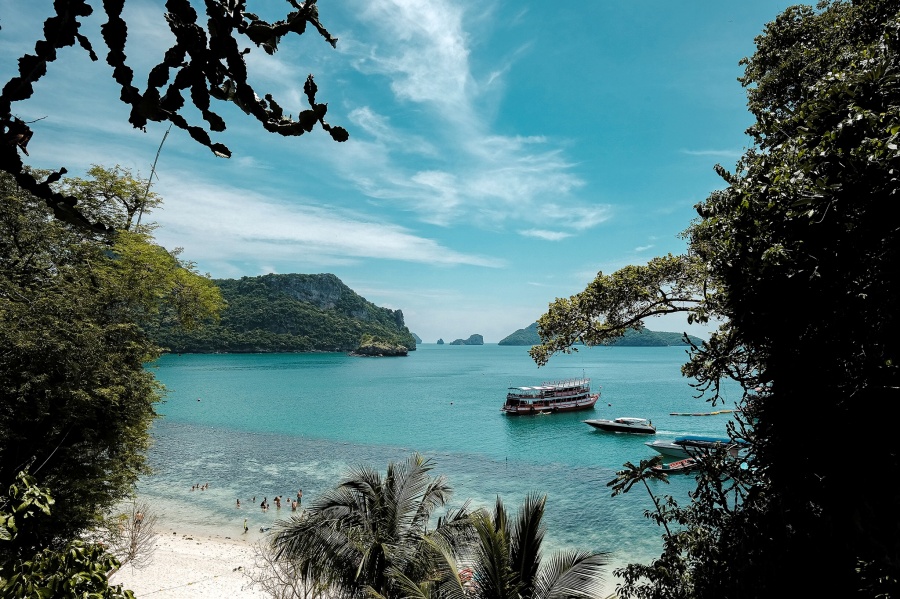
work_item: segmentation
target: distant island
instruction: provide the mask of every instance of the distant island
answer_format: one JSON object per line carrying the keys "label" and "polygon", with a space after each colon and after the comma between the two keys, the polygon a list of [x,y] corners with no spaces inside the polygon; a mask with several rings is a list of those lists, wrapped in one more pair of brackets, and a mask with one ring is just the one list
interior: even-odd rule
{"label": "distant island", "polygon": [[484,345],[483,335],[478,334],[474,334],[466,339],[457,339],[451,342],[450,345]]}
{"label": "distant island", "polygon": [[176,326],[172,317],[162,317],[148,324],[148,332],[157,344],[173,353],[255,353],[320,351],[329,352],[347,352],[360,350],[365,337],[374,349],[361,348],[365,355],[386,355],[377,349],[393,348],[411,351],[416,350],[416,340],[405,325],[402,311],[378,307],[357,294],[333,274],[270,274],[264,276],[214,280],[227,304],[218,323],[210,323],[191,331],[185,331]]}
{"label": "distant island", "polygon": [[422,343],[423,342],[421,338],[416,334],[415,333],[411,333],[411,334],[417,345]]}
{"label": "distant island", "polygon": [[443,345],[445,343],[443,339],[441,338],[439,338],[436,343],[439,345]]}
{"label": "distant island", "polygon": [[[606,345],[615,346],[687,346],[688,344],[683,338],[683,334],[675,332],[661,332],[644,329],[640,331],[628,330],[624,336]],[[520,329],[501,340],[497,345],[524,346],[539,345],[541,341],[537,331],[537,321],[524,329]],[[689,335],[691,342],[698,345],[704,341],[698,337]]]}

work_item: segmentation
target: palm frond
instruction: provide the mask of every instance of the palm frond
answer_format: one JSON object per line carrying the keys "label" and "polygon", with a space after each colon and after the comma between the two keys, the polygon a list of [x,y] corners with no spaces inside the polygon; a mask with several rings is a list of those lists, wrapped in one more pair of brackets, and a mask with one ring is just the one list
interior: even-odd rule
{"label": "palm frond", "polygon": [[478,512],[473,515],[473,524],[478,536],[478,541],[473,558],[472,566],[477,578],[474,594],[480,599],[519,599],[519,590],[515,574],[509,564],[509,534],[505,523],[506,517],[502,502],[498,499],[494,518],[485,512]]}
{"label": "palm frond", "polygon": [[303,516],[277,521],[269,538],[276,552],[276,557],[290,559],[296,564],[297,570],[305,582],[314,584],[326,578],[335,588],[351,591],[357,587],[356,572],[360,557],[356,544],[335,521],[330,521],[318,515],[306,514]]}
{"label": "palm frond", "polygon": [[510,534],[510,565],[517,576],[523,596],[528,597],[531,593],[542,557],[541,553],[545,529],[543,525],[543,518],[546,502],[546,495],[529,494],[520,508]]}
{"label": "palm frond", "polygon": [[532,599],[564,599],[575,598],[594,599],[600,596],[605,580],[605,569],[609,564],[609,554],[605,552],[593,552],[569,550],[557,553],[545,563],[537,579]]}

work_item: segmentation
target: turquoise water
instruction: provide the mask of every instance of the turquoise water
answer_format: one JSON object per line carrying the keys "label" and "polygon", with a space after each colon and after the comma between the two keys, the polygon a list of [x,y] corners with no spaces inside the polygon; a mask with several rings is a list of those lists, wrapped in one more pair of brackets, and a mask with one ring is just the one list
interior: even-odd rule
{"label": "turquoise water", "polygon": [[[714,408],[698,399],[678,369],[686,359],[685,348],[595,348],[553,358],[548,366],[538,369],[522,347],[425,345],[405,358],[356,358],[341,354],[208,355],[163,356],[152,368],[169,392],[155,426],[151,463],[157,472],[141,481],[139,491],[162,515],[168,529],[240,535],[245,516],[253,533],[292,513],[289,508],[274,509],[274,496],[292,497],[302,487],[305,502],[338,482],[348,467],[365,463],[383,471],[388,461],[399,461],[415,450],[435,460],[435,473],[446,475],[455,490],[454,506],[469,498],[475,506],[492,505],[498,494],[509,507],[516,507],[529,491],[547,493],[547,540],[550,548],[573,547],[613,552],[614,562],[645,561],[659,554],[661,531],[642,515],[653,503],[641,487],[612,499],[606,485],[623,463],[657,455],[643,443],[653,437],[600,432],[581,422],[585,418],[649,417],[658,428],[657,439],[671,439],[684,434],[723,435],[729,414],[672,417],[671,412],[704,412],[735,407],[731,404]],[[564,414],[510,417],[499,413],[508,387],[587,375],[602,395],[594,410]],[[669,485],[654,483],[654,492],[669,493],[685,501],[694,479],[688,476],[672,476]],[[266,496],[273,508],[264,513],[257,505]],[[190,491],[191,485],[209,483],[208,491]],[[740,397],[735,388],[730,401]]]}

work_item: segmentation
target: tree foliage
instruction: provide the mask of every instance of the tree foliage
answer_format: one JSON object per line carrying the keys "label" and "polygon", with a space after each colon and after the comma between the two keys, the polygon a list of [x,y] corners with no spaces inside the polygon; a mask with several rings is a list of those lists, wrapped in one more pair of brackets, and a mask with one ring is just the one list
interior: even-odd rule
{"label": "tree foliage", "polygon": [[[118,560],[99,545],[72,539],[61,549],[45,548],[33,554],[18,555],[14,552],[2,551],[5,559],[0,560],[0,598],[19,598],[76,599],[87,597],[102,599],[134,599],[134,594],[118,585],[110,586],[108,576],[120,566]],[[0,546],[15,543],[20,535],[29,536],[26,531],[50,515],[54,501],[47,489],[36,486],[33,478],[23,471],[19,473],[5,496],[0,496]]]}
{"label": "tree foliage", "polygon": [[547,497],[530,493],[514,517],[510,516],[499,496],[493,510],[468,511],[468,503],[442,517],[434,518],[435,509],[445,505],[451,490],[443,477],[431,477],[432,462],[415,453],[402,464],[390,463],[384,477],[366,466],[355,469],[337,488],[318,498],[306,512],[278,525],[272,540],[285,564],[278,569],[280,574],[292,573],[316,593],[339,597],[369,597],[376,599],[592,599],[599,597],[608,554],[588,551],[568,550],[548,556],[543,552],[545,529],[543,522]]}
{"label": "tree foliage", "polygon": [[[656,311],[686,311],[693,320],[721,319],[725,322],[682,370],[715,403],[721,380],[732,377],[745,391],[732,432],[752,442],[749,460],[724,464],[716,476],[702,476],[690,507],[669,509],[667,517],[684,529],[668,538],[664,555],[649,568],[628,569],[623,594],[644,597],[756,597],[776,594],[892,596],[900,592],[900,493],[879,481],[900,470],[900,457],[890,437],[859,427],[864,422],[893,421],[900,403],[898,249],[897,194],[900,150],[900,1],[860,0],[789,8],[766,26],[742,78],[756,122],[748,131],[754,142],[732,172],[716,167],[728,186],[697,205],[699,217],[685,233],[690,249],[685,257],[665,259],[675,270],[659,269],[657,263],[626,269],[607,278],[602,275],[581,294],[554,303],[539,323],[544,344],[531,353],[540,363],[578,338],[595,344]],[[854,443],[841,443],[825,457],[814,450],[824,434],[854,434]],[[680,304],[674,299],[682,289],[693,298]]]}
{"label": "tree foliage", "polygon": [[470,534],[468,509],[464,506],[439,518],[432,528],[431,521],[435,510],[446,505],[452,491],[443,476],[432,477],[433,462],[415,453],[403,463],[390,463],[384,476],[367,466],[354,468],[341,484],[316,500],[298,516],[277,523],[273,543],[283,557],[290,559],[303,581],[311,586],[326,584],[337,597],[358,597],[369,596],[389,598],[405,597],[400,581],[424,581],[431,577],[441,555],[437,547],[452,552],[460,548]]}
{"label": "tree foliage", "polygon": [[163,390],[144,365],[158,356],[160,351],[148,338],[142,324],[161,311],[172,310],[186,326],[214,315],[221,307],[221,298],[211,282],[159,246],[154,245],[146,234],[120,231],[111,244],[55,219],[42,201],[16,185],[12,177],[3,173],[0,177],[0,488],[8,488],[21,470],[28,469],[40,485],[51,490],[58,503],[51,516],[17,537],[17,542],[0,550],[28,551],[68,541],[130,492],[139,475],[148,472],[145,453],[150,444],[149,429]]}
{"label": "tree foliage", "polygon": [[[148,122],[168,122],[183,130],[217,156],[230,157],[230,149],[212,140],[209,133],[225,131],[225,120],[212,109],[213,101],[232,103],[261,123],[264,130],[286,136],[298,136],[311,131],[318,124],[337,142],[349,138],[346,129],[332,126],[325,120],[327,105],[316,100],[317,86],[310,74],[303,89],[310,108],[300,112],[295,119],[288,115],[270,94],[259,95],[251,85],[245,58],[252,45],[274,55],[282,38],[290,34],[302,35],[310,26],[333,47],[338,41],[320,23],[316,0],[286,0],[291,10],[283,19],[271,23],[246,10],[246,0],[204,0],[205,15],[201,16],[189,0],[168,0],[164,18],[175,39],[174,44],[163,52],[160,62],[149,71],[144,91],[140,90],[124,50],[129,28],[122,15],[125,0],[105,0],[102,5],[106,20],[101,29],[107,62],[120,89],[120,100],[131,107],[129,122],[136,128],[144,130]],[[33,54],[26,54],[18,59],[18,74],[4,84],[0,93],[0,170],[12,175],[18,185],[45,201],[57,217],[71,223],[101,231],[111,231],[110,226],[83,213],[75,197],[53,187],[67,171],[62,169],[46,178],[37,178],[23,164],[19,151],[27,155],[27,145],[35,132],[13,112],[14,103],[31,99],[35,92],[34,86],[59,57],[57,52],[76,43],[95,61],[99,60],[92,41],[80,31],[83,22],[95,12],[88,0],[57,0],[43,28],[44,38],[36,42]],[[187,104],[185,93],[205,124],[193,124],[181,113]]]}
{"label": "tree foliage", "polygon": [[548,556],[543,552],[545,529],[543,521],[547,497],[529,493],[514,517],[510,515],[499,496],[492,511],[480,510],[473,515],[473,523],[478,539],[464,560],[473,573],[468,586],[464,584],[459,590],[463,591],[461,596],[476,599],[536,599],[573,598],[592,599],[600,596],[605,568],[609,556],[605,553],[577,550],[565,550]]}

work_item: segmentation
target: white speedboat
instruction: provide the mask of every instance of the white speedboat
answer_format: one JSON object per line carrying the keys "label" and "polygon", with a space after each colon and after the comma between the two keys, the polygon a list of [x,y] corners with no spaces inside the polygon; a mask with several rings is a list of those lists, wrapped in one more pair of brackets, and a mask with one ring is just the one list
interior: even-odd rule
{"label": "white speedboat", "polygon": [[602,419],[594,419],[584,420],[583,422],[595,428],[606,431],[613,432],[621,432],[643,434],[655,434],[656,430],[651,421],[645,418],[629,417],[620,417],[612,420]]}
{"label": "white speedboat", "polygon": [[666,457],[682,459],[707,453],[719,447],[726,448],[732,457],[736,457],[742,449],[746,449],[746,442],[741,440],[733,440],[727,437],[708,437],[691,435],[677,438],[673,441],[656,440],[645,444]]}

